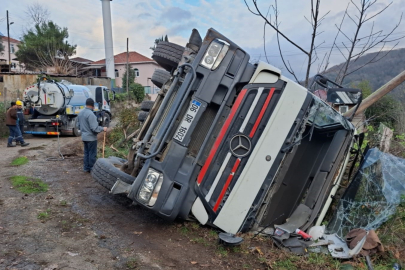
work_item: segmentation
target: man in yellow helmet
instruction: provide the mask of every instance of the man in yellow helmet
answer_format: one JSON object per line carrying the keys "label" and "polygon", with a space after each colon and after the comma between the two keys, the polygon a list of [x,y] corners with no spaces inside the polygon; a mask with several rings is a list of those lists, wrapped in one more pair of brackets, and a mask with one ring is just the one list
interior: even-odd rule
{"label": "man in yellow helmet", "polygon": [[[16,101],[17,111],[17,126],[19,127],[22,137],[24,133],[24,124],[25,118],[24,120],[23,106],[23,102],[19,100]],[[16,141],[17,144],[20,142]]]}
{"label": "man in yellow helmet", "polygon": [[17,118],[18,120],[17,113],[17,105],[14,105],[8,109],[6,115],[6,124],[9,128],[10,134],[8,138],[8,142],[7,147],[14,147],[16,146],[12,144],[12,142],[15,137],[16,141],[20,142],[21,146],[26,146],[30,144],[25,142],[22,136],[19,128],[17,125]]}

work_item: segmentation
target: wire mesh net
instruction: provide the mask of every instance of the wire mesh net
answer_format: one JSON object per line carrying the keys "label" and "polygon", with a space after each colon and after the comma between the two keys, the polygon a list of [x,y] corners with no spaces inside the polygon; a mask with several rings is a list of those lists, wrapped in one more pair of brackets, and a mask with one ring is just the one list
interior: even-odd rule
{"label": "wire mesh net", "polygon": [[401,202],[401,196],[405,194],[405,160],[380,151],[375,148],[369,150],[366,155],[362,165],[342,197],[338,203],[337,208],[333,216],[326,229],[327,233],[337,233],[340,237],[344,237],[351,230],[355,228],[362,228],[367,230],[376,229],[386,221],[395,213],[397,205]]}

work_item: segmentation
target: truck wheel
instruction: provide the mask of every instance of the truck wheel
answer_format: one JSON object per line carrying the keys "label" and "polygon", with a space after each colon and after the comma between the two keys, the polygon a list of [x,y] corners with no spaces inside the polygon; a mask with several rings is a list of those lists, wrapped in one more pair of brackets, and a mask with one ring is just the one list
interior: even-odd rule
{"label": "truck wheel", "polygon": [[111,118],[109,114],[107,113],[105,113],[103,119],[103,121],[102,126],[105,127],[109,127],[110,121],[111,123]]}
{"label": "truck wheel", "polygon": [[79,128],[78,127],[78,118],[76,117],[74,121],[73,135],[76,137],[80,137],[81,136],[81,132]]}
{"label": "truck wheel", "polygon": [[101,185],[107,189],[110,190],[116,182],[118,178],[122,181],[128,184],[132,184],[136,178],[130,175],[125,173],[119,169],[123,164],[119,159],[111,158],[99,158],[94,165],[92,171],[91,169],[91,174],[93,178]]}
{"label": "truck wheel", "polygon": [[180,62],[185,48],[182,46],[169,42],[162,41],[157,44],[155,49],[152,55],[152,59],[154,60],[161,66],[165,69],[170,72],[174,69],[177,68],[179,62]]}
{"label": "truck wheel", "polygon": [[152,108],[154,104],[154,101],[146,100],[145,102],[144,100],[141,104],[141,110],[144,111],[149,112]]}
{"label": "truck wheel", "polygon": [[147,119],[149,112],[141,111],[139,111],[138,116],[138,121],[143,122]]}
{"label": "truck wheel", "polygon": [[163,85],[169,80],[171,76],[170,72],[167,71],[162,69],[156,69],[153,74],[151,78],[152,83],[154,83],[158,88],[162,88]]}

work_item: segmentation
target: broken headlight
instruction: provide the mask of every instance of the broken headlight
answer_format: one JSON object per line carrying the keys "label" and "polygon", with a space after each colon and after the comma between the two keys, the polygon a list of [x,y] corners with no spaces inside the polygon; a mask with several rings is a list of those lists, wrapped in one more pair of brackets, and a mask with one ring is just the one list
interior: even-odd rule
{"label": "broken headlight", "polygon": [[138,192],[138,199],[143,202],[149,206],[153,206],[155,203],[163,181],[163,174],[160,173],[153,169],[149,169],[146,177],[141,187]]}
{"label": "broken headlight", "polygon": [[228,44],[224,41],[218,40],[220,39],[215,39],[210,45],[203,58],[200,64],[207,68],[213,70],[217,68],[225,56],[229,48],[229,44]]}

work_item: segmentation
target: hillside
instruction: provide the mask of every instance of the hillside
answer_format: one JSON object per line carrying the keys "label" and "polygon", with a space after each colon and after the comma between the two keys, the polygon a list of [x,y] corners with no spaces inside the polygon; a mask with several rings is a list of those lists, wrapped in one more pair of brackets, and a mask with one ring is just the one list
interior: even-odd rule
{"label": "hillside", "polygon": [[[375,90],[386,83],[401,72],[405,70],[405,48],[394,50],[377,62],[368,65],[350,75],[345,79],[343,84],[346,86],[350,85],[353,83],[357,83],[363,80],[368,80],[372,86],[373,90]],[[365,55],[361,57],[356,61],[351,63],[349,70],[353,70],[363,65],[372,59],[378,53],[371,53]],[[324,75],[334,80],[343,63],[338,65],[329,68]],[[403,84],[393,91],[397,93],[401,90],[401,92],[405,90],[405,85]],[[377,59],[383,55],[385,55],[382,52]]]}

